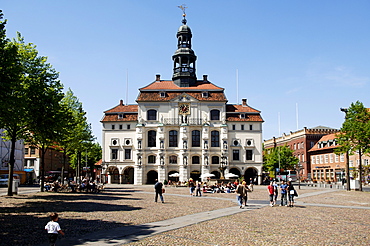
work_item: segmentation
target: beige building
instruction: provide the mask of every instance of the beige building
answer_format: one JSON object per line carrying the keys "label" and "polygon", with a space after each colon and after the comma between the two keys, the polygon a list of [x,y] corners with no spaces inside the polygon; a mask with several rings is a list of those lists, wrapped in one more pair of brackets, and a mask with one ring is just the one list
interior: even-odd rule
{"label": "beige building", "polygon": [[248,105],[247,100],[243,99],[241,104],[229,104],[223,89],[209,81],[208,76],[204,74],[201,80],[197,80],[195,62],[197,57],[191,47],[192,34],[185,18],[177,33],[177,49],[173,57],[173,75],[172,80],[162,80],[158,74],[155,81],[140,89],[135,105],[124,105],[122,99],[118,105],[104,112],[104,116],[102,120],[103,128],[103,150],[102,171],[107,182],[116,183],[152,184],[157,178],[161,181],[168,180],[174,176],[178,181],[186,181],[190,178],[197,180],[205,179],[200,175],[213,174],[215,179],[229,173],[235,174],[239,177],[243,176],[247,179],[251,178],[260,182],[262,171],[262,126],[263,120],[259,111]]}

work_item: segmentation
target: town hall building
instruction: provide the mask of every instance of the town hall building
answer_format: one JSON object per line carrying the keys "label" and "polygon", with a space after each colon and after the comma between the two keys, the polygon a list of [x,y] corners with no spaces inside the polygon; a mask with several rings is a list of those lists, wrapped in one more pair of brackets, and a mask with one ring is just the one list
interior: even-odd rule
{"label": "town hall building", "polygon": [[185,181],[190,179],[206,181],[208,175],[215,179],[223,178],[232,173],[247,180],[253,179],[257,183],[261,183],[263,158],[262,153],[262,125],[263,121],[260,111],[248,105],[247,100],[243,98],[241,104],[228,104],[224,89],[210,82],[205,74],[200,80],[196,75],[196,61],[197,57],[192,49],[192,33],[184,16],[181,25],[177,33],[177,49],[172,57],[173,61],[173,73],[172,80],[162,80],[160,75],[156,75],[155,81],[140,89],[135,105],[125,105],[122,100],[118,105],[104,112],[102,136],[103,153],[102,160],[102,172],[104,181],[110,183],[129,183],[138,185],[155,183],[156,178],[160,181],[168,180]]}

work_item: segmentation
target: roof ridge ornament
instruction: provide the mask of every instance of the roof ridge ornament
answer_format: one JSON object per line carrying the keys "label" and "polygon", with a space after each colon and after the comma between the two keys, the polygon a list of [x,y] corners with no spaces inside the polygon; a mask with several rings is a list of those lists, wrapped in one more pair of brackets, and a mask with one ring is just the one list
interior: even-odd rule
{"label": "roof ridge ornament", "polygon": [[185,26],[187,22],[187,21],[185,17],[186,17],[186,11],[185,13],[186,8],[189,8],[185,6],[187,5],[185,4],[183,4],[177,7],[180,8],[182,10],[183,14],[183,18],[182,22]]}

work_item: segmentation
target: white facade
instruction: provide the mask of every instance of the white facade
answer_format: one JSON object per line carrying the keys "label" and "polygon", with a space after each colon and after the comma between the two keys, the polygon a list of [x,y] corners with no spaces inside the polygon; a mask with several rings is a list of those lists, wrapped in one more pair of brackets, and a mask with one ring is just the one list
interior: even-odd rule
{"label": "white facade", "polygon": [[[0,173],[7,173],[9,169],[10,154],[11,148],[11,143],[10,141],[6,141],[2,138],[0,141],[0,150],[1,164],[0,169],[2,172]],[[19,140],[17,142],[16,140],[15,151],[15,160],[14,171],[23,171],[24,155],[23,156],[24,150],[24,146],[23,141]],[[0,129],[0,136],[3,137],[5,136],[4,131],[4,129]]]}
{"label": "white facade", "polygon": [[[247,179],[251,178],[260,180],[262,171],[262,121],[253,122],[249,121],[226,121],[226,104],[210,104],[202,103],[188,96],[190,105],[190,114],[185,116],[179,113],[186,94],[183,94],[171,102],[138,104],[137,121],[120,121],[120,115],[125,114],[124,110],[114,113],[116,120],[112,121],[103,120],[103,173],[109,174],[107,182],[143,184],[152,183],[156,177],[161,181],[169,180],[169,174],[176,172],[180,174],[178,180],[186,182],[189,178],[198,179],[200,174],[213,173],[218,177],[222,176],[219,168],[222,161],[226,165],[225,174],[230,172],[243,176]],[[211,120],[210,111],[217,109],[222,117],[218,120]],[[156,120],[148,120],[148,110],[156,110]],[[149,145],[150,131],[155,132],[155,141]],[[197,135],[195,131],[199,131],[199,144],[193,143]],[[120,104],[115,109],[133,106]],[[212,132],[219,136],[213,141]],[[193,118],[193,114],[204,118]],[[170,137],[170,132],[176,134]],[[245,104],[246,109],[251,108]],[[241,109],[244,105],[238,105]]]}
{"label": "white facade", "polygon": [[105,181],[111,183],[133,183],[138,185],[154,183],[156,179],[162,181],[171,179],[171,174],[177,173],[175,181],[200,180],[200,175],[211,173],[217,178],[222,178],[224,174],[231,173],[244,177],[248,183],[251,178],[257,183],[261,183],[262,165],[262,126],[263,120],[259,111],[247,105],[247,101],[243,98],[241,106],[228,104],[223,88],[219,87],[208,81],[207,75],[203,75],[203,80],[197,80],[195,63],[196,57],[191,44],[192,34],[184,15],[183,24],[177,31],[177,49],[173,56],[173,75],[172,80],[161,80],[160,75],[156,75],[156,80],[145,87],[139,89],[136,105],[124,105],[122,99],[118,106],[104,112],[103,125],[103,151],[102,164]]}

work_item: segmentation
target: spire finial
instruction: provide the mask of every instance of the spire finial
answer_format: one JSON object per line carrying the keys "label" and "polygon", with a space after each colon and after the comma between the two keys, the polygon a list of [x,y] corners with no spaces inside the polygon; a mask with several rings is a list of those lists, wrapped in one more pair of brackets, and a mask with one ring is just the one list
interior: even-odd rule
{"label": "spire finial", "polygon": [[180,8],[182,10],[183,14],[183,18],[182,22],[185,26],[187,22],[187,21],[185,17],[186,17],[186,11],[185,13],[186,8],[189,8],[185,6],[187,5],[185,4],[183,4],[177,7]]}

